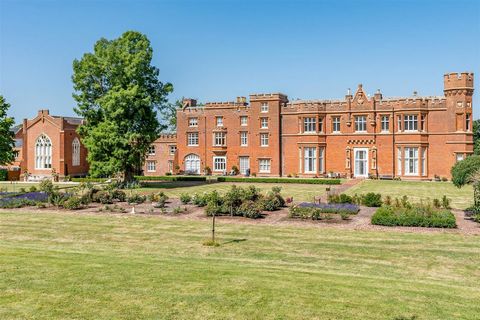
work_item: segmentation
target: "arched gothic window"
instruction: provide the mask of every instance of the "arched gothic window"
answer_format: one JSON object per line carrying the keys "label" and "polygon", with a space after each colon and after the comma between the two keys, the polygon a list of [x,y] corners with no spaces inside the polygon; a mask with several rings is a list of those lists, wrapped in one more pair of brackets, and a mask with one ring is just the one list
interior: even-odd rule
{"label": "arched gothic window", "polygon": [[72,145],[72,165],[75,166],[79,166],[80,164],[80,143],[78,138],[77,137],[73,140]]}
{"label": "arched gothic window", "polygon": [[46,135],[42,134],[37,139],[35,143],[35,169],[48,169],[52,168],[52,146],[51,141]]}

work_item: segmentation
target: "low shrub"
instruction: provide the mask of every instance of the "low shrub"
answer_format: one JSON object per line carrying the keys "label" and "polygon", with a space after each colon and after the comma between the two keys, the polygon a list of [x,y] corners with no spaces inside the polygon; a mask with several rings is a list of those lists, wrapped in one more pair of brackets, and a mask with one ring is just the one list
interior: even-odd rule
{"label": "low shrub", "polygon": [[184,211],[183,208],[179,207],[175,207],[172,212],[174,213],[172,214],[179,214],[183,212]]}
{"label": "low shrub", "polygon": [[48,195],[50,195],[54,193],[54,186],[51,180],[47,179],[45,179],[41,181],[39,186],[39,190],[44,192]]}
{"label": "low shrub", "polygon": [[379,207],[372,217],[371,223],[376,225],[391,226],[429,227],[436,228],[456,228],[456,222],[455,217],[450,210],[442,209],[432,209],[431,207],[418,205],[415,205],[409,208],[387,206]]}
{"label": "low shrub", "polygon": [[136,203],[136,204],[140,204],[146,201],[146,196],[138,194],[139,193],[133,193],[133,194],[127,197],[127,199],[126,199],[129,204]]}
{"label": "low shrub", "polygon": [[38,189],[34,186],[32,186],[29,188],[29,192],[36,192],[37,190]]}
{"label": "low shrub", "polygon": [[8,179],[8,171],[5,169],[0,169],[0,181],[7,181]]}
{"label": "low shrub", "polygon": [[337,185],[341,184],[340,179],[328,179],[318,178],[314,179],[294,178],[258,178],[254,177],[252,172],[252,177],[245,178],[241,177],[217,177],[217,182],[236,182],[259,183],[286,183],[309,184],[320,184],[333,185]]}
{"label": "low shrub", "polygon": [[204,195],[200,195],[197,193],[195,193],[192,198],[192,203],[197,206],[199,207],[203,207],[206,206],[207,202],[205,197]]}
{"label": "low shrub", "polygon": [[363,195],[362,196],[362,204],[368,207],[379,207],[381,206],[383,202],[382,201],[381,194],[371,192]]}
{"label": "low shrub", "polygon": [[261,217],[262,215],[262,210],[261,206],[257,203],[253,201],[249,200],[247,200],[241,204],[237,211],[237,214],[243,216],[247,218],[256,219]]}
{"label": "low shrub", "polygon": [[342,193],[343,194],[329,194],[327,198],[329,198],[326,200],[330,203],[353,203],[353,200],[351,196],[347,195]]}
{"label": "low shrub", "polygon": [[282,207],[282,204],[277,195],[273,194],[274,193],[269,193],[266,197],[260,200],[259,201],[261,208],[266,211],[275,211]]}
{"label": "low shrub", "polygon": [[187,204],[191,202],[192,198],[190,194],[188,193],[182,193],[180,196],[180,200],[182,203],[183,204]]}
{"label": "low shrub", "polygon": [[111,198],[119,201],[120,202],[125,202],[126,198],[126,193],[124,191],[117,189],[116,189],[111,192]]}
{"label": "low shrub", "polygon": [[177,176],[168,175],[164,176],[135,176],[135,178],[139,181],[206,181],[206,177],[204,176]]}
{"label": "low shrub", "polygon": [[111,193],[107,191],[103,190],[101,190],[93,194],[92,199],[93,202],[95,202],[103,204],[111,204],[113,203],[113,199]]}
{"label": "low shrub", "polygon": [[79,197],[73,196],[69,198],[63,203],[63,207],[66,209],[71,210],[77,210],[83,208],[84,204],[83,206],[82,200]]}

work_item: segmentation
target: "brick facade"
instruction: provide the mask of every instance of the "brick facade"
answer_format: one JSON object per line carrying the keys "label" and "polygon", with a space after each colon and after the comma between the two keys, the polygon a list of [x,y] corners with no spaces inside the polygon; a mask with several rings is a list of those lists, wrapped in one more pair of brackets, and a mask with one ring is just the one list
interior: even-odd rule
{"label": "brick facade", "polygon": [[473,152],[472,115],[473,73],[453,73],[444,75],[444,97],[422,97],[417,95],[401,98],[384,98],[379,90],[370,98],[360,84],[354,94],[348,93],[343,100],[289,101],[284,94],[251,94],[249,104],[243,96],[232,102],[214,102],[198,105],[194,99],[184,99],[184,108],[177,112],[177,122],[178,164],[180,171],[200,174],[205,173],[208,166],[216,175],[228,172],[236,165],[243,173],[247,167],[257,176],[278,176],[295,175],[308,177],[331,175],[350,177],[366,177],[371,176],[400,177],[404,179],[431,179],[437,176],[450,178],[450,168],[456,161],[465,157]]}
{"label": "brick facade", "polygon": [[50,115],[48,110],[40,110],[35,118],[29,120],[24,119],[22,128],[17,132],[15,137],[19,154],[14,164],[20,167],[22,171],[28,171],[30,178],[36,180],[46,177],[50,177],[53,169],[58,173],[60,177],[68,175],[73,176],[85,176],[88,172],[88,164],[86,160],[87,151],[80,142],[76,129],[81,123],[82,119],[78,118],[54,116]]}
{"label": "brick facade", "polygon": [[176,153],[177,143],[176,145],[177,138],[175,134],[161,134],[159,138],[151,145],[149,153],[147,155],[143,169],[143,174],[146,176],[156,176],[175,173],[175,166],[177,162],[175,157]]}

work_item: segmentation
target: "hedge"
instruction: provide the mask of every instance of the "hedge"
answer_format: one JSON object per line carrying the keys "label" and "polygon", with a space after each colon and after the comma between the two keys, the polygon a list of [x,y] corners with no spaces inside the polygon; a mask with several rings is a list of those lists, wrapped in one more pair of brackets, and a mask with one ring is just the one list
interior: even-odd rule
{"label": "hedge", "polygon": [[206,181],[207,176],[135,176],[135,178],[139,181]]}
{"label": "hedge", "polygon": [[216,178],[218,182],[239,182],[262,183],[285,183],[308,184],[316,184],[333,185],[337,185],[341,184],[340,179],[327,179],[317,178],[313,179],[293,178],[257,178],[253,177],[249,178],[235,177],[222,177],[224,176]]}
{"label": "hedge", "polygon": [[7,181],[8,179],[8,171],[5,169],[0,169],[0,181]]}
{"label": "hedge", "polygon": [[85,177],[83,178],[71,178],[71,181],[74,182],[104,182],[111,178],[97,178]]}
{"label": "hedge", "polygon": [[443,209],[444,210],[435,210],[427,208],[418,207],[406,208],[398,208],[387,206],[385,206],[378,209],[377,210],[372,217],[371,223],[375,225],[392,226],[426,227],[439,228],[456,228],[456,220],[451,211]]}

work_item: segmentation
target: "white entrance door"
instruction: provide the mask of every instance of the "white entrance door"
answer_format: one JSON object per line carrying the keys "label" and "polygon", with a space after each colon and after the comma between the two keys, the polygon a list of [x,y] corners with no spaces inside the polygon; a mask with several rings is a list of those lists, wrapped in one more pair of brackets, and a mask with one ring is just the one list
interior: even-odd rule
{"label": "white entrance door", "polygon": [[354,176],[357,177],[368,177],[368,148],[354,148]]}
{"label": "white entrance door", "polygon": [[251,168],[250,167],[250,164],[249,157],[245,157],[239,157],[239,169],[241,174],[244,175],[246,174],[247,169]]}

